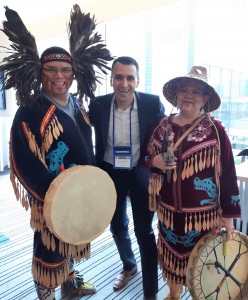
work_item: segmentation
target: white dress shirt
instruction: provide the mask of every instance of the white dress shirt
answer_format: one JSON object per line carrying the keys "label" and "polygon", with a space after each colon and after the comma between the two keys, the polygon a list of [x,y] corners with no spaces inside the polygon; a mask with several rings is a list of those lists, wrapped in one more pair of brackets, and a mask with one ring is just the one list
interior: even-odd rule
{"label": "white dress shirt", "polygon": [[[104,157],[104,161],[109,162],[107,163],[113,164],[113,124],[114,126],[114,146],[130,146],[130,131],[131,133],[132,160],[132,167],[136,166],[140,156],[140,140],[139,127],[138,112],[137,101],[135,97],[133,104],[128,107],[128,108],[124,110],[119,108],[115,105],[115,95],[112,100],[111,106],[109,126],[107,144]],[[113,109],[115,109],[114,114],[114,125],[113,122]],[[130,128],[130,119],[131,121],[131,131]],[[132,109],[131,114],[130,111],[131,107]]]}

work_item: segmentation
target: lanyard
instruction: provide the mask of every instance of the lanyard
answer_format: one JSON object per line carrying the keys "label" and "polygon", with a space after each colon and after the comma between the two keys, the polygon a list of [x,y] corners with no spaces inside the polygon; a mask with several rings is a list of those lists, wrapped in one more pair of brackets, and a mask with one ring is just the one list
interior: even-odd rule
{"label": "lanyard", "polygon": [[113,164],[114,168],[131,169],[132,167],[132,125],[132,117],[131,119],[132,114],[131,113],[133,109],[134,104],[134,100],[132,103],[130,107],[129,116],[130,123],[129,124],[130,144],[129,146],[115,146],[115,107],[117,107],[116,102],[116,100],[114,100],[113,105],[113,128],[112,132],[113,148]]}

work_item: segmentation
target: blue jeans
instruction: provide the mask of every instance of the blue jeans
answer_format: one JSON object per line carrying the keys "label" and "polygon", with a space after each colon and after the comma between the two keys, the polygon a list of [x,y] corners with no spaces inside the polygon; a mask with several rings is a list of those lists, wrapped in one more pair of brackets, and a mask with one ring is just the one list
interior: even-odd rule
{"label": "blue jeans", "polygon": [[111,222],[110,229],[112,233],[121,259],[123,263],[123,270],[130,271],[135,266],[136,262],[134,254],[132,250],[130,237],[128,229],[129,220],[127,214],[127,196],[130,196],[134,225],[134,229],[140,251],[143,282],[143,288],[145,296],[152,296],[156,294],[158,290],[158,278],[157,255],[157,250],[154,232],[152,226],[153,212],[149,211],[148,204],[148,192],[138,181],[134,170],[123,170],[113,169],[112,165],[107,163],[103,163],[102,167],[110,176],[114,182],[117,194],[117,203],[115,212]]}

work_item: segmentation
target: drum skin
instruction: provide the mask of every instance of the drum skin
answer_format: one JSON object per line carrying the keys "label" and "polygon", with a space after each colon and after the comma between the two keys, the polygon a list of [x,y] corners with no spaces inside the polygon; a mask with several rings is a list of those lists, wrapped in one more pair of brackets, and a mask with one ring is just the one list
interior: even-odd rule
{"label": "drum skin", "polygon": [[[186,272],[186,283],[193,300],[199,300],[203,299],[212,300],[216,299],[221,300],[229,299],[236,300],[248,300],[248,240],[247,236],[235,230],[231,239],[226,244],[226,254],[224,262],[223,249],[223,239],[221,234],[215,234],[213,230],[200,239],[194,248],[190,256]],[[230,276],[226,276],[226,270],[229,271]]]}
{"label": "drum skin", "polygon": [[62,241],[68,243],[75,245],[80,245],[88,243],[92,241],[104,232],[112,219],[116,206],[116,192],[114,184],[112,180],[106,172],[95,166],[74,166],[65,170],[56,177],[50,185],[45,197],[43,212],[46,223],[50,231],[58,238]]}

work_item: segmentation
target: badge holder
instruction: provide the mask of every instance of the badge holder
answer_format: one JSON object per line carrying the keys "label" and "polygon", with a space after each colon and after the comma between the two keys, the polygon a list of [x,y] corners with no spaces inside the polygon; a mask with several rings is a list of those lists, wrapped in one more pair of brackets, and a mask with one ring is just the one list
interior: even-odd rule
{"label": "badge holder", "polygon": [[130,170],[132,167],[132,158],[131,147],[127,146],[115,146],[114,145],[113,150],[114,164],[113,162],[114,169],[123,169]]}

